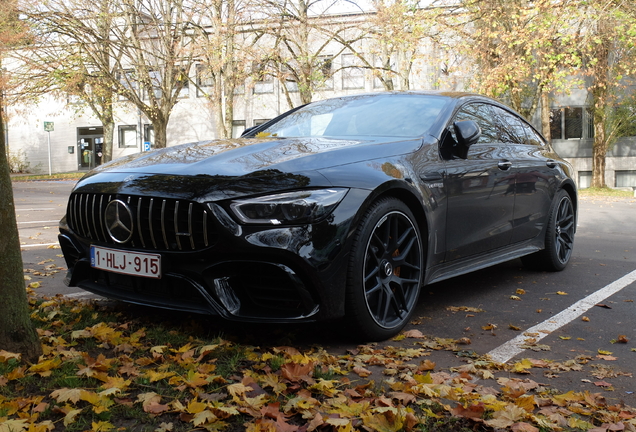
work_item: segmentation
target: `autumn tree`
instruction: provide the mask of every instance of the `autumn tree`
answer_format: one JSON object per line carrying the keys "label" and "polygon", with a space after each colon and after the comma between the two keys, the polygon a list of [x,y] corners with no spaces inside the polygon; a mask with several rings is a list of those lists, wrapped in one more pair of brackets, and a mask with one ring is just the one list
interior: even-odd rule
{"label": "autumn tree", "polygon": [[[579,18],[581,25],[581,38],[579,43],[584,60],[583,71],[588,80],[589,106],[594,124],[594,133],[591,187],[606,187],[605,176],[605,162],[608,149],[623,133],[627,133],[626,126],[635,120],[633,100],[629,96],[632,91],[627,91],[629,82],[628,76],[636,70],[636,7],[631,1],[592,0],[579,10]],[[627,128],[628,132],[633,133],[633,128]]]}
{"label": "autumn tree", "polygon": [[252,11],[250,1],[234,0],[204,0],[195,4],[199,14],[204,17],[201,27],[196,29],[197,47],[196,55],[202,62],[197,65],[195,85],[206,97],[214,114],[216,132],[218,138],[229,138],[232,134],[232,124],[234,116],[234,99],[237,89],[243,85],[250,72],[249,66],[253,57],[253,36],[249,31],[249,24],[252,20]]}
{"label": "autumn tree", "polygon": [[[408,0],[373,0],[375,12],[369,15],[369,57],[361,56],[362,60],[366,67],[372,69],[375,76],[386,90],[393,90],[397,88],[408,91],[412,86],[411,77],[416,60],[426,58],[425,52],[432,54],[431,48],[433,43],[438,43],[439,38],[438,31],[435,27],[436,19],[442,13],[439,8],[431,7],[423,8],[418,1]],[[427,58],[435,63],[437,59]],[[395,78],[399,84],[395,85]]]}
{"label": "autumn tree", "polygon": [[24,90],[31,94],[51,92],[65,99],[73,95],[78,101],[72,105],[74,109],[88,107],[103,125],[104,138],[102,162],[111,161],[115,128],[114,103],[116,96],[112,82],[104,77],[114,77],[118,72],[116,59],[122,54],[112,49],[111,38],[118,19],[112,0],[38,0],[37,2],[23,1],[22,7],[23,13],[30,21],[36,33],[36,42],[13,54],[21,59]]}
{"label": "autumn tree", "polygon": [[30,318],[26,296],[23,269],[10,174],[7,156],[4,129],[5,122],[3,104],[5,90],[7,90],[6,73],[2,67],[2,60],[6,50],[10,49],[24,37],[24,32],[18,19],[15,2],[11,0],[4,0],[0,5],[0,282],[0,291],[2,298],[0,305],[0,348],[7,351],[21,353],[28,361],[36,361],[42,352],[40,341]]}
{"label": "autumn tree", "polygon": [[[477,91],[508,103],[530,121],[541,105],[543,114],[549,114],[549,101],[547,97],[551,92],[564,90],[570,76],[575,73],[580,63],[580,56],[576,46],[576,22],[572,20],[581,2],[570,0],[463,0],[455,7],[446,8],[446,13],[441,16],[443,25],[459,35],[458,47],[474,67],[471,73]],[[543,133],[549,138],[549,117],[543,117]]]}
{"label": "autumn tree", "polygon": [[329,2],[322,0],[272,0],[263,2],[265,21],[257,31],[264,33],[269,37],[262,38],[272,46],[258,59],[260,63],[255,71],[255,80],[262,79],[263,75],[270,74],[278,79],[290,108],[296,106],[291,93],[298,91],[300,104],[305,104],[312,101],[315,93],[326,88],[334,72],[333,61],[346,47],[361,39],[361,34],[358,28],[360,23],[350,17],[339,17],[332,9],[339,1]]}
{"label": "autumn tree", "polygon": [[202,27],[202,17],[192,2],[185,0],[114,0],[119,23],[111,32],[111,44],[114,54],[116,74],[108,74],[104,76],[118,93],[146,115],[154,129],[156,148],[164,148],[167,144],[167,127],[172,111],[179,100],[189,88],[191,71],[196,62],[197,29]]}

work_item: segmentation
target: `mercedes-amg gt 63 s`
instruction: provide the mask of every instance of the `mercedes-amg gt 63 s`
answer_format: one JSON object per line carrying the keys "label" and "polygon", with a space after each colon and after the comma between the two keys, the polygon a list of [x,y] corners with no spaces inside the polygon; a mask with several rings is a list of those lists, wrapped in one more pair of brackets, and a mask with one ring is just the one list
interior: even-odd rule
{"label": "mercedes-amg gt 63 s", "polygon": [[208,141],[174,146],[118,159],[96,168],[77,183],[69,199],[66,216],[61,220],[59,240],[68,266],[66,283],[109,298],[162,308],[217,315],[229,320],[286,323],[345,319],[361,340],[382,340],[397,334],[413,315],[421,286],[520,257],[526,265],[550,271],[562,270],[570,261],[576,225],[577,193],[570,166],[530,124],[505,105],[479,95],[447,92],[387,92],[340,97],[306,104],[247,131],[240,138]]}

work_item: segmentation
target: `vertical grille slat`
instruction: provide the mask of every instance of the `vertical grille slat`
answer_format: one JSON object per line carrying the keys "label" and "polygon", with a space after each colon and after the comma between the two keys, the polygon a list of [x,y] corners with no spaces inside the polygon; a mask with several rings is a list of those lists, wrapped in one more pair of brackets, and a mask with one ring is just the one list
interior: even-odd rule
{"label": "vertical grille slat", "polygon": [[193,203],[189,203],[188,214],[188,233],[192,250],[195,250],[195,245],[193,232],[192,227],[193,207]]}
{"label": "vertical grille slat", "polygon": [[97,226],[95,222],[95,204],[96,196],[94,195],[91,200],[91,220],[92,224],[91,231],[91,237],[97,237]]}
{"label": "vertical grille slat", "polygon": [[149,222],[150,234],[154,249],[157,249],[157,245],[154,233],[154,229],[153,227],[154,223],[153,216],[153,209],[154,199],[152,198],[150,199],[149,210],[149,219],[148,217]]}
{"label": "vertical grille slat", "polygon": [[86,196],[84,200],[83,209],[84,211],[82,215],[82,224],[84,228],[85,236],[90,237],[89,212],[88,206],[89,196]]}
{"label": "vertical grille slat", "polygon": [[142,218],[143,198],[141,197],[138,198],[137,209],[136,213],[137,215],[137,226],[139,227],[138,231],[140,240],[143,248],[146,248],[143,231],[142,224]]}
{"label": "vertical grille slat", "polygon": [[99,225],[100,223],[102,237],[97,239],[99,240],[106,241],[108,237],[107,238],[107,234],[105,230],[103,218],[105,209],[104,199],[104,195],[100,195],[99,216]]}
{"label": "vertical grille slat", "polygon": [[82,211],[84,207],[85,196],[80,196],[78,210],[78,220],[79,222],[78,227],[83,236],[87,237],[87,234],[84,225],[83,217],[83,213]]}
{"label": "vertical grille slat", "polygon": [[165,199],[162,201],[161,214],[161,230],[163,239],[165,246],[166,249],[170,249],[167,237],[165,218],[166,214],[166,206],[167,202]]}
{"label": "vertical grille slat", "polygon": [[128,195],[82,193],[74,193],[69,199],[67,211],[67,220],[70,228],[80,236],[94,242],[116,244],[108,232],[105,215],[108,204],[115,199],[127,203],[133,216],[133,236],[124,246],[160,251],[194,251],[206,248],[213,244],[215,238],[211,220],[205,206],[195,202]]}
{"label": "vertical grille slat", "polygon": [[174,230],[177,246],[179,250],[182,250],[180,238],[179,224],[178,221],[179,220],[178,215],[179,205],[179,201],[176,201],[174,211]]}

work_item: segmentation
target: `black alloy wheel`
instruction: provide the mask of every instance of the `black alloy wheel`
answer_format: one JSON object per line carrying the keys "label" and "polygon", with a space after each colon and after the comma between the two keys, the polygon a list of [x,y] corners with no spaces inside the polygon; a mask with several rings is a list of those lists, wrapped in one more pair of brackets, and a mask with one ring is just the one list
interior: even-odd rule
{"label": "black alloy wheel", "polygon": [[549,217],[545,241],[545,249],[534,254],[522,258],[523,263],[528,267],[541,270],[552,271],[561,271],[566,267],[571,257],[573,248],[575,231],[575,218],[573,206],[570,195],[564,190],[560,190],[556,195]]}
{"label": "black alloy wheel", "polygon": [[358,335],[368,340],[383,340],[395,335],[406,325],[414,310],[419,294],[423,273],[423,248],[419,230],[413,214],[403,202],[394,198],[387,198],[377,202],[368,209],[360,225],[354,242],[350,266],[347,298],[348,314]]}

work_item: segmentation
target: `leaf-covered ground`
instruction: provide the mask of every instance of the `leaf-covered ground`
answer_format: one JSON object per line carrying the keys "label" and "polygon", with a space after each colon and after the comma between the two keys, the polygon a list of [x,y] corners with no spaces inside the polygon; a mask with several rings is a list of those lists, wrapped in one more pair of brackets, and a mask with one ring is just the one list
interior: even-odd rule
{"label": "leaf-covered ground", "polygon": [[[590,368],[591,357],[581,357],[563,362],[526,358],[510,365],[497,364],[466,349],[470,340],[441,339],[412,330],[397,336],[393,345],[363,345],[337,356],[320,347],[303,345],[284,333],[272,334],[271,327],[245,336],[215,334],[198,319],[166,319],[165,313],[131,313],[119,304],[83,303],[62,298],[40,299],[29,293],[33,320],[37,325],[45,353],[37,364],[26,364],[18,354],[0,351],[0,432],[37,431],[184,431],[199,430],[307,432],[316,431],[477,431],[484,430],[541,431],[636,431],[636,410],[608,396],[602,381],[611,371],[600,367]],[[540,383],[546,375],[581,370],[586,366],[600,392],[559,391]],[[441,352],[461,360],[457,368],[442,370],[430,359]]]}

